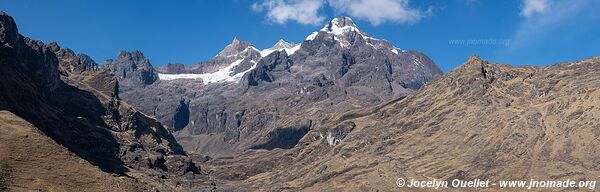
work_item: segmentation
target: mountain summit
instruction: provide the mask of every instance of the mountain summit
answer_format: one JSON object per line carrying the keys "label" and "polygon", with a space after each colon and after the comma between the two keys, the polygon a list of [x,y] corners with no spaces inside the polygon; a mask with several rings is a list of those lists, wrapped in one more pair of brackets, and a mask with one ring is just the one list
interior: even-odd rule
{"label": "mountain summit", "polygon": [[275,51],[285,51],[288,55],[292,55],[293,54],[300,48],[300,44],[289,43],[282,39],[280,39],[273,47],[260,51],[261,55],[264,57]]}
{"label": "mountain summit", "polygon": [[297,45],[297,44],[290,43],[285,41],[286,40],[281,39],[272,47],[270,48],[273,49],[278,49],[287,48],[291,48]]}
{"label": "mountain summit", "polygon": [[361,32],[358,28],[349,17],[342,16],[342,17],[335,18],[329,21],[321,31],[331,32],[337,34],[341,34],[347,32]]}
{"label": "mountain summit", "polygon": [[243,51],[250,47],[252,47],[252,44],[248,42],[241,40],[236,37],[235,37],[230,44],[225,47],[216,57],[225,57],[238,54]]}
{"label": "mountain summit", "polygon": [[150,62],[144,55],[142,52],[136,50],[131,52],[125,51],[119,52],[115,60],[108,60],[100,66],[109,70],[115,74],[119,78],[121,83],[125,83],[133,85],[137,85],[141,84],[146,85],[151,84],[159,78],[154,71],[154,69]]}

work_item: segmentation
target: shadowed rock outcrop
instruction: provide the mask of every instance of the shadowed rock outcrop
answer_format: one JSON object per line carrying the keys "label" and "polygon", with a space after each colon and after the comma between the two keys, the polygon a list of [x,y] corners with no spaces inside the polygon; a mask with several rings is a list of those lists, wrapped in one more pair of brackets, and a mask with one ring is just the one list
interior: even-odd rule
{"label": "shadowed rock outcrop", "polygon": [[176,109],[173,119],[174,124],[173,125],[173,131],[178,131],[184,128],[188,125],[190,116],[189,105],[185,100],[181,100],[179,104]]}

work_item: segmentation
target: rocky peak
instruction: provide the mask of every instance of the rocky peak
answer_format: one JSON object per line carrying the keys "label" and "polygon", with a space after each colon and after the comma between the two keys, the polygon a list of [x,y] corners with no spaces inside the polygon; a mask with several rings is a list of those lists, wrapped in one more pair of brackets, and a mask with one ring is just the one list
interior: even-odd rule
{"label": "rocky peak", "polygon": [[349,17],[342,16],[333,19],[328,22],[323,29],[330,32],[334,32],[335,30],[344,29],[350,30],[354,30],[358,31],[358,28]]}
{"label": "rocky peak", "polygon": [[296,44],[291,43],[284,41],[286,40],[281,39],[272,47],[270,48],[273,49],[277,49],[290,48],[296,46]]}
{"label": "rocky peak", "polygon": [[117,61],[121,60],[128,61],[126,60],[132,61],[136,64],[149,65],[151,65],[150,64],[148,60],[144,55],[143,53],[137,50],[135,50],[131,52],[125,51],[121,51],[119,52],[117,57]]}
{"label": "rocky peak", "polygon": [[[311,41],[317,39],[331,39],[339,42],[340,46],[343,48],[353,45],[356,43],[363,44],[368,44],[374,47],[384,41],[369,37],[368,34],[360,30],[353,22],[350,18],[343,16],[341,17],[334,18],[325,24],[323,28],[319,31],[313,33],[306,38],[307,41]],[[378,41],[376,42],[369,42],[371,41]]]}
{"label": "rocky peak", "polygon": [[236,55],[244,51],[249,48],[253,48],[251,43],[241,40],[236,37],[235,37],[232,42],[223,49],[217,56],[218,57],[224,57]]}
{"label": "rocky peak", "polygon": [[14,46],[16,39],[17,41],[18,34],[18,30],[13,18],[4,12],[0,11],[0,43],[10,46]]}
{"label": "rocky peak", "polygon": [[464,64],[456,69],[457,70],[475,71],[479,71],[481,70],[483,74],[484,73],[486,69],[485,70],[486,64],[490,63],[489,62],[481,59],[478,55],[475,54],[470,57],[467,60]]}
{"label": "rocky peak", "polygon": [[142,52],[136,50],[131,52],[125,51],[120,51],[117,56],[116,60],[107,60],[102,66],[108,69],[112,72],[118,77],[120,81],[127,81],[126,79],[132,80],[135,83],[151,84],[158,79],[158,75],[154,71],[154,69],[148,58],[147,59]]}
{"label": "rocky peak", "polygon": [[337,36],[344,35],[348,33],[349,32],[356,32],[359,34],[363,35],[363,33],[353,22],[350,18],[343,16],[339,17],[338,17],[331,20],[327,23],[326,22],[325,26],[320,30],[327,33],[331,33]]}
{"label": "rocky peak", "polygon": [[60,70],[64,72],[73,73],[81,73],[85,71],[95,70],[98,68],[98,64],[90,57],[84,54],[77,54],[73,51],[71,49],[65,48],[60,47],[57,42],[53,41],[48,44],[48,46],[50,49],[57,57],[59,61]]}
{"label": "rocky peak", "polygon": [[289,55],[291,55],[300,48],[300,44],[289,43],[282,39],[280,39],[273,47],[260,51],[261,56],[264,57],[265,57],[275,51],[284,51]]}
{"label": "rocky peak", "polygon": [[478,55],[475,54],[473,55],[467,59],[466,64],[472,64],[479,63],[483,61]]}
{"label": "rocky peak", "polygon": [[[0,11],[0,63],[0,67],[6,67],[0,70],[18,75],[27,76],[23,78],[31,79],[40,87],[39,92],[47,90],[54,91],[60,84],[57,61],[53,58],[46,55],[51,51],[49,47],[42,42],[37,40],[33,40],[22,36],[18,33],[18,28],[12,17],[5,13]],[[14,53],[18,56],[15,56],[21,58],[27,57],[27,60],[10,60]],[[24,71],[15,71],[16,68],[19,68]]]}
{"label": "rocky peak", "polygon": [[[198,68],[200,72],[206,75],[203,79],[205,83],[210,82],[216,82],[236,79],[244,73],[253,68],[262,57],[260,52],[248,42],[241,40],[236,37],[236,38],[211,60],[199,63]],[[237,74],[241,74],[235,77],[233,77]]]}

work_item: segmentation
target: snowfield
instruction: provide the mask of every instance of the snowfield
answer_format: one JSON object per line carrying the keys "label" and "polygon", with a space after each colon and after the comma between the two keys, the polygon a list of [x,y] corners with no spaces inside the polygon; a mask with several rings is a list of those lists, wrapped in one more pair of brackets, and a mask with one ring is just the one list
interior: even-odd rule
{"label": "snowfield", "polygon": [[164,74],[158,73],[159,79],[167,81],[171,80],[184,79],[202,79],[204,84],[220,82],[238,82],[243,75],[253,69],[256,65],[256,61],[251,61],[254,65],[249,69],[241,73],[232,76],[231,73],[235,67],[239,65],[244,59],[239,59],[232,63],[226,67],[219,70],[213,73],[199,74]]}
{"label": "snowfield", "polygon": [[284,50],[288,55],[292,55],[293,54],[300,48],[300,44],[299,44],[295,46],[290,48],[285,48],[275,49],[271,48],[260,51],[261,56],[264,57],[268,56],[270,54],[275,51],[280,51]]}

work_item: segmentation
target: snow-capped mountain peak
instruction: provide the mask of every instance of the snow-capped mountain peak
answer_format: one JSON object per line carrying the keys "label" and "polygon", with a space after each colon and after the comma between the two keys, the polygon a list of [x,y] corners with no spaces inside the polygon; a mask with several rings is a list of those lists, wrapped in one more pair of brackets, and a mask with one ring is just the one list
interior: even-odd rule
{"label": "snow-capped mountain peak", "polygon": [[286,48],[290,48],[294,46],[294,44],[286,42],[285,40],[281,39],[271,48],[277,49]]}
{"label": "snow-capped mountain peak", "polygon": [[397,55],[398,51],[404,51],[395,47],[385,40],[371,37],[369,34],[359,29],[352,19],[348,17],[343,16],[334,18],[325,24],[319,31],[315,31],[306,38],[305,41],[313,41],[319,36],[327,38],[332,38],[339,43],[342,48],[348,47],[357,43],[367,45],[376,49],[386,49]]}
{"label": "snow-capped mountain peak", "polygon": [[379,41],[379,39],[373,38],[368,36],[368,34],[360,30],[352,20],[351,18],[343,16],[334,18],[325,24],[320,30],[309,35],[306,39],[306,41],[312,41],[316,39],[320,34],[331,36],[332,34],[334,40],[338,41],[341,47],[347,47],[353,44],[354,38],[354,34],[361,37],[365,40],[364,43],[368,45],[372,46],[376,48],[376,42],[370,42],[373,41]]}
{"label": "snow-capped mountain peak", "polygon": [[261,56],[264,57],[270,54],[275,51],[285,51],[288,55],[292,55],[293,54],[300,48],[300,44],[289,43],[282,39],[280,39],[273,47],[260,51]]}
{"label": "snow-capped mountain peak", "polygon": [[343,35],[344,33],[351,32],[357,32],[360,34],[362,34],[360,30],[358,28],[353,22],[350,18],[342,16],[342,17],[335,18],[328,22],[328,23],[320,30],[325,32],[332,33],[335,35]]}

